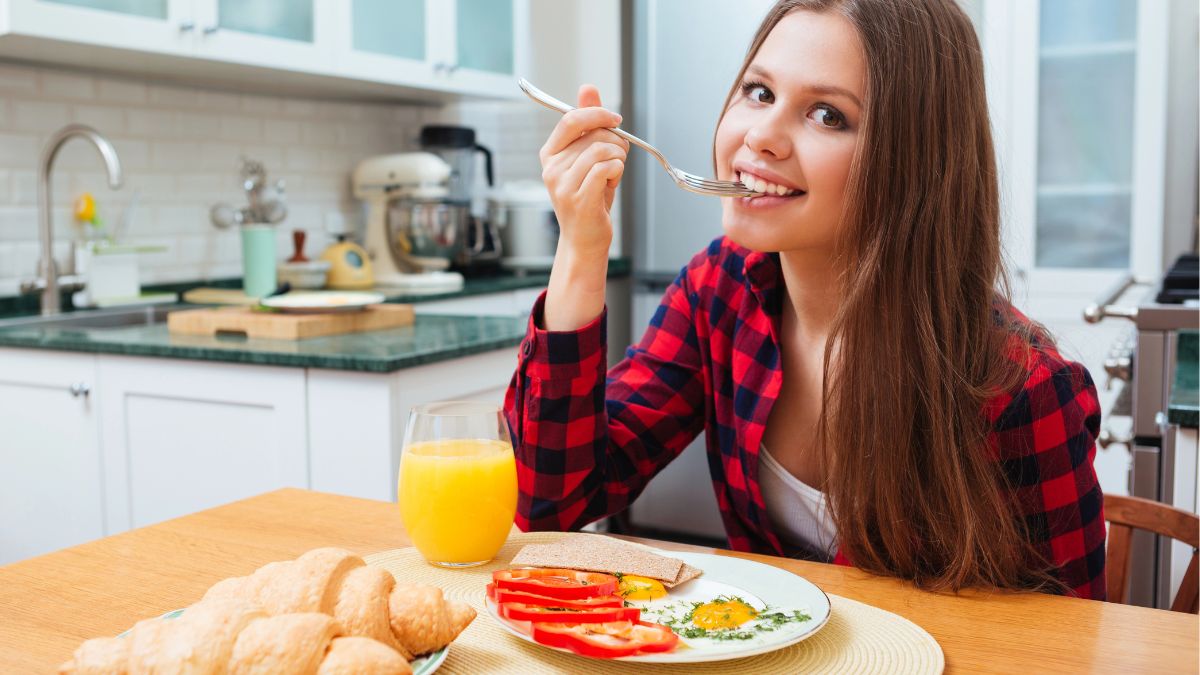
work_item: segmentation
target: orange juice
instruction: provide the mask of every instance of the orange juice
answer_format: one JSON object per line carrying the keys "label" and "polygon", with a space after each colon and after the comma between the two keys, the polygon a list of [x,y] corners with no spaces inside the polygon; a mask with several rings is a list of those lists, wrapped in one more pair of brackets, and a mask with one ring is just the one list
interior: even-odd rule
{"label": "orange juice", "polygon": [[414,443],[407,447],[401,457],[398,494],[403,522],[413,543],[427,560],[437,563],[467,564],[485,562],[493,558],[504,542],[513,523],[517,497],[516,470],[512,446],[505,441],[478,439],[456,439]]}

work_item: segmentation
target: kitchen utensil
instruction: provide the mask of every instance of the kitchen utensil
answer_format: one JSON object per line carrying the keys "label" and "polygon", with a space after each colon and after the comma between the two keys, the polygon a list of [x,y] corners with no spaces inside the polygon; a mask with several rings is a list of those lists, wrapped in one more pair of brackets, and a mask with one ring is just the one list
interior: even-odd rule
{"label": "kitchen utensil", "polygon": [[386,301],[386,296],[379,293],[334,291],[315,291],[311,292],[287,293],[264,298],[259,302],[262,306],[288,313],[320,313],[357,311]]}
{"label": "kitchen utensil", "polygon": [[215,204],[210,210],[210,221],[220,229],[225,229],[235,224],[277,224],[287,216],[287,207],[284,201],[285,182],[281,179],[277,180],[273,186],[268,186],[266,170],[263,163],[242,156],[241,184],[246,194],[248,206],[239,209],[224,203]]}
{"label": "kitchen utensil", "polygon": [[500,260],[502,248],[499,235],[493,223],[481,217],[486,208],[481,198],[486,192],[478,189],[475,174],[477,154],[484,155],[487,189],[494,185],[492,154],[488,148],[477,143],[474,129],[459,126],[431,125],[422,128],[419,140],[421,150],[438,155],[451,167],[445,200],[456,207],[461,207],[461,214],[456,216],[459,238],[462,243],[451,262],[459,269],[493,265]]}
{"label": "kitchen utensil", "polygon": [[474,173],[476,154],[484,154],[487,184],[490,188],[494,183],[494,177],[491,151],[486,147],[477,143],[474,129],[459,126],[431,125],[421,128],[419,142],[421,150],[435,154],[445,161],[451,168],[446,199],[455,202],[470,202],[475,195],[475,184]]}
{"label": "kitchen utensil", "polygon": [[304,254],[303,250],[306,237],[306,232],[303,230],[293,230],[293,242],[294,248],[293,255],[285,262],[292,263],[299,263],[308,262],[309,260]]}
{"label": "kitchen utensil", "polygon": [[512,269],[547,269],[552,266],[559,235],[559,226],[548,191],[544,183],[538,180],[524,180],[506,184],[492,191],[488,200],[488,221],[499,230],[503,253],[501,266]]}
{"label": "kitchen utensil", "polygon": [[323,289],[327,282],[328,273],[332,265],[328,260],[325,260],[290,263],[282,263],[277,270],[277,275],[280,282],[289,284],[296,289]]}
{"label": "kitchen utensil", "polygon": [[[679,187],[698,194],[726,197],[747,197],[759,194],[748,189],[740,182],[709,179],[683,171],[672,166],[664,156],[655,147],[635,136],[619,128],[611,128],[613,133],[631,143],[651,153],[660,163]],[[576,108],[557,99],[542,91],[521,77],[518,83],[523,92],[533,100],[546,107],[564,114]]]}
{"label": "kitchen utensil", "polygon": [[405,198],[389,202],[387,224],[390,253],[395,259],[410,262],[425,270],[444,270],[456,259],[463,248],[463,223],[470,219],[467,205],[443,201],[421,201]]}
{"label": "kitchen utensil", "polygon": [[243,274],[243,289],[247,295],[255,297],[265,296],[275,289],[277,284],[276,273],[276,244],[274,227],[268,225],[242,225],[241,231]]}
{"label": "kitchen utensil", "polygon": [[259,311],[248,307],[203,308],[170,312],[168,316],[168,331],[175,334],[187,334],[211,336],[218,334],[237,334],[252,338],[281,339],[294,340],[348,333],[396,328],[412,324],[415,316],[411,305],[391,304],[376,304],[359,311],[298,314]]}
{"label": "kitchen utensil", "polygon": [[407,286],[407,278],[419,273],[444,270],[463,253],[463,231],[470,223],[469,204],[448,201],[451,166],[437,155],[425,151],[372,157],[362,161],[355,169],[352,180],[353,194],[366,202],[367,219],[366,250],[376,267],[375,280],[380,287]]}
{"label": "kitchen utensil", "polygon": [[321,259],[331,264],[327,274],[326,285],[332,289],[353,290],[371,288],[376,284],[372,263],[365,249],[352,241],[345,239],[344,235],[339,235],[339,241],[325,250],[322,254]]}
{"label": "kitchen utensil", "polygon": [[259,299],[245,294],[243,290],[205,287],[198,287],[183,292],[181,296],[183,302],[194,304],[213,305],[230,305],[253,306],[258,304]]}

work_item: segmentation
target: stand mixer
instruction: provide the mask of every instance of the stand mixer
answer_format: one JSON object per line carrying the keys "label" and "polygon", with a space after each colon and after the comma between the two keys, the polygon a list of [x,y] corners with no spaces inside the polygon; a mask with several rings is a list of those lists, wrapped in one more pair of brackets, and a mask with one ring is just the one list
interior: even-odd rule
{"label": "stand mixer", "polygon": [[376,285],[413,292],[443,292],[457,290],[463,286],[463,276],[447,269],[463,249],[462,233],[470,219],[469,206],[449,201],[450,165],[433,153],[413,152],[378,156],[361,161],[353,173],[353,194],[366,202],[367,218],[366,249],[373,263]]}

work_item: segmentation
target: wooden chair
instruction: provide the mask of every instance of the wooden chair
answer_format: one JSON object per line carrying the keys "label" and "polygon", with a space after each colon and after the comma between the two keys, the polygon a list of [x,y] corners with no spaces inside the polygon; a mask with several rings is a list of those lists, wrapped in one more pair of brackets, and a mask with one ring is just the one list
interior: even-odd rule
{"label": "wooden chair", "polygon": [[1106,560],[1107,596],[1109,601],[1125,604],[1128,600],[1128,574],[1131,556],[1131,539],[1133,527],[1181,541],[1193,548],[1192,557],[1170,610],[1197,614],[1200,609],[1200,586],[1198,580],[1198,549],[1200,545],[1200,516],[1158,502],[1136,497],[1104,495],[1105,519],[1110,522]]}

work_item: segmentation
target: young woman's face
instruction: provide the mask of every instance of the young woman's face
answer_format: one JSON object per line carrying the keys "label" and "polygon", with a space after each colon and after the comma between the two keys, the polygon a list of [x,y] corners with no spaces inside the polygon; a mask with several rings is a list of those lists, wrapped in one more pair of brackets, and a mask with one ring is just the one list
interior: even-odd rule
{"label": "young woman's face", "polygon": [[729,180],[741,179],[749,186],[769,190],[769,196],[722,199],[724,232],[738,244],[760,252],[831,248],[842,209],[846,184],[862,119],[866,68],[860,40],[851,23],[835,13],[796,11],[784,17],[771,31],[753,59],[715,134],[718,178]]}

